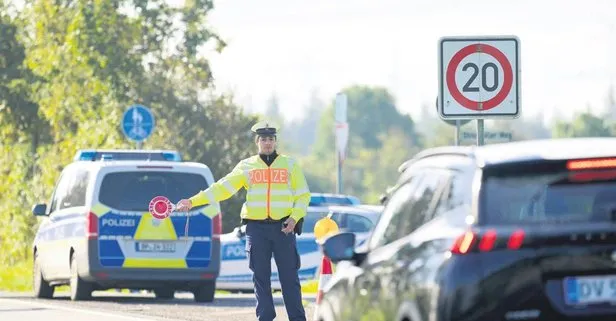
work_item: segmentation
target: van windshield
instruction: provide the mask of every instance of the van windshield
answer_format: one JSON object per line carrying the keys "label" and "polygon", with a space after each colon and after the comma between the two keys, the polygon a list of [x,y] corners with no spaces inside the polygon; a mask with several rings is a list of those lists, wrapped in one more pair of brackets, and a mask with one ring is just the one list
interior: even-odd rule
{"label": "van windshield", "polygon": [[128,211],[148,211],[149,203],[151,199],[157,196],[166,196],[173,204],[177,203],[180,199],[192,196],[208,187],[207,181],[202,175],[189,173],[151,171],[153,172],[139,171],[134,172],[118,172],[106,174],[103,179],[100,190],[99,197],[100,202],[108,206],[119,210]]}

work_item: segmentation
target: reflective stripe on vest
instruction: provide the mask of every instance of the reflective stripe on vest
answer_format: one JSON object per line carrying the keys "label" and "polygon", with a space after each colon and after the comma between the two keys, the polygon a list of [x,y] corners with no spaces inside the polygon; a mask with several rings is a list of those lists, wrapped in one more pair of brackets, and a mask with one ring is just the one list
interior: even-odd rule
{"label": "reflective stripe on vest", "polygon": [[245,167],[248,171],[247,190],[245,208],[242,214],[242,218],[253,219],[263,219],[270,218],[276,220],[290,215],[294,202],[294,195],[291,185],[291,177],[292,165],[288,158],[283,155],[279,155],[269,168],[258,155],[250,158],[244,163]]}

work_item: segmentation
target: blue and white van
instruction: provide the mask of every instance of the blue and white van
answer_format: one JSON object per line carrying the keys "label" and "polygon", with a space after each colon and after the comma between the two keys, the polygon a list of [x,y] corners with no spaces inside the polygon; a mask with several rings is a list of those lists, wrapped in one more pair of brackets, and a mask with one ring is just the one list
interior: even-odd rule
{"label": "blue and white van", "polygon": [[206,188],[215,181],[209,167],[201,163],[183,162],[176,151],[134,151],[126,152],[109,150],[102,153],[90,150],[78,152],[74,161],[63,169],[48,204],[38,204],[32,209],[35,215],[43,217],[32,247],[34,258],[34,292],[36,297],[49,298],[53,296],[55,286],[70,284],[72,300],[89,299],[93,291],[114,288],[152,289],[158,298],[167,299],[174,297],[175,290],[191,291],[198,302],[208,302],[213,300],[220,267],[220,235],[222,231],[221,213],[210,219],[204,212],[209,206],[195,208],[187,213],[175,213],[163,220],[155,220],[149,212],[149,201],[156,196],[165,196],[175,203]]}
{"label": "blue and white van", "polygon": [[[320,219],[331,214],[331,218],[337,223],[341,231],[355,232],[358,245],[368,238],[380,214],[380,207],[346,206],[335,205],[329,206],[309,206],[304,221],[302,234],[297,237],[297,248],[300,255],[301,265],[299,272],[300,282],[310,281],[318,277],[318,271],[322,256],[313,233],[316,222]],[[235,228],[233,232],[221,235],[221,257],[222,257],[220,274],[217,281],[217,288],[232,291],[253,291],[252,272],[249,268],[245,250],[245,225]],[[278,277],[277,268],[274,260],[272,257],[272,289],[277,290],[281,289]]]}

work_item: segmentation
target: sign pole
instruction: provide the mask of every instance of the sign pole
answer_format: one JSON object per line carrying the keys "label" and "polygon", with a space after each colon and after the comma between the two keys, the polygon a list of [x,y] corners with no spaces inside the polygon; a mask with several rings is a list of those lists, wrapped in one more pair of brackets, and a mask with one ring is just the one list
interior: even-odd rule
{"label": "sign pole", "polygon": [[482,119],[477,119],[477,145],[479,146],[483,146],[484,144],[484,120]]}
{"label": "sign pole", "polygon": [[347,96],[343,93],[337,93],[335,101],[335,133],[336,151],[337,173],[337,193],[342,194],[343,185],[342,166],[345,158],[346,146],[348,141],[349,129],[347,121]]}
{"label": "sign pole", "polygon": [[[471,121],[471,119],[458,119],[460,118],[453,120],[447,120],[443,119],[445,123],[446,123],[455,127],[455,135],[454,137],[455,145],[458,146],[460,145],[460,131],[461,127],[465,125]],[[436,105],[435,105],[437,113],[438,115],[439,111],[439,99],[437,95],[436,101]]]}
{"label": "sign pole", "polygon": [[455,123],[455,145],[458,146],[460,145],[460,129],[461,125],[460,124],[460,120],[458,119],[456,119]]}
{"label": "sign pole", "polygon": [[337,194],[342,194],[342,160],[340,156],[340,153],[336,153],[337,155]]}

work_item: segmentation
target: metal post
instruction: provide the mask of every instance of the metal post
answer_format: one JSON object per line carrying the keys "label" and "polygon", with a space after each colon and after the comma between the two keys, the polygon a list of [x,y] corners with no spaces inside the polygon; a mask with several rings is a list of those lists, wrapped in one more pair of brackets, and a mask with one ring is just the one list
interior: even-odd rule
{"label": "metal post", "polygon": [[137,141],[136,143],[136,147],[138,150],[142,148],[142,143],[141,141]]}
{"label": "metal post", "polygon": [[460,120],[456,119],[455,123],[455,145],[458,146],[460,145]]}
{"label": "metal post", "polygon": [[477,145],[480,146],[484,145],[484,120],[482,119],[477,119]]}
{"label": "metal post", "polygon": [[337,152],[336,154],[337,162],[337,194],[342,194],[342,167],[340,153]]}

